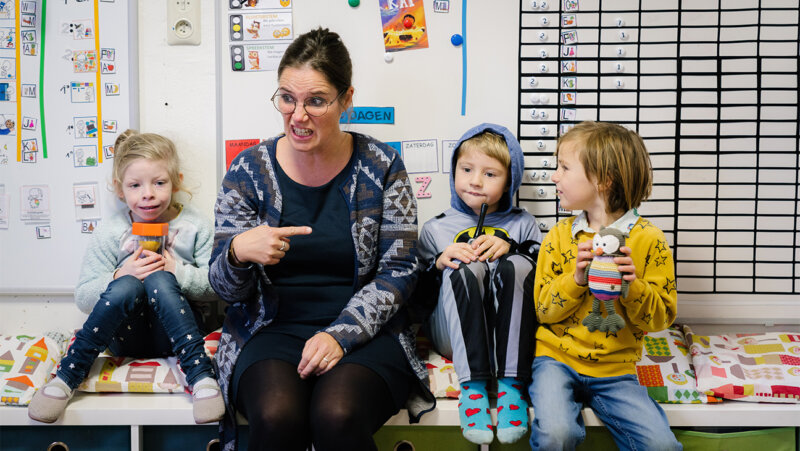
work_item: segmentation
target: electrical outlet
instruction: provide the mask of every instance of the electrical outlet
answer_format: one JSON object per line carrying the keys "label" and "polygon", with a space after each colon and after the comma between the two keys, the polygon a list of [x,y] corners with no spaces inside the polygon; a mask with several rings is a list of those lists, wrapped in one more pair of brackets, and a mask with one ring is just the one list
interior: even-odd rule
{"label": "electrical outlet", "polygon": [[167,0],[167,43],[170,45],[199,45],[201,41],[200,14],[201,0]]}

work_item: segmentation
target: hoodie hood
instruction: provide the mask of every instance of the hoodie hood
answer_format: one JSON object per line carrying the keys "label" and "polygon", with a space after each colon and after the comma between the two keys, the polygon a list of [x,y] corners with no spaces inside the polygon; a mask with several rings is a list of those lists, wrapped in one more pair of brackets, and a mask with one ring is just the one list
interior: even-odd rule
{"label": "hoodie hood", "polygon": [[520,186],[524,169],[524,156],[520,144],[513,134],[506,128],[497,124],[483,123],[468,130],[458,141],[451,155],[450,187],[451,191],[451,207],[465,214],[474,215],[474,212],[460,199],[455,190],[455,183],[454,183],[457,152],[463,142],[477,135],[487,131],[492,132],[503,137],[508,148],[511,158],[511,162],[509,170],[510,183],[509,188],[500,200],[496,213],[504,213],[509,211],[513,206],[513,199],[515,194]]}

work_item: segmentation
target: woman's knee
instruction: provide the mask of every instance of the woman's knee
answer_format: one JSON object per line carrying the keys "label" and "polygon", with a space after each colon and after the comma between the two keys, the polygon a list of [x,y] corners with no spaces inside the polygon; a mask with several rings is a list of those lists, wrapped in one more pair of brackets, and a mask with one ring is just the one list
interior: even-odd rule
{"label": "woman's knee", "polygon": [[323,406],[311,405],[311,423],[315,425],[315,428],[319,428],[336,433],[336,431],[348,431],[359,428],[364,425],[354,424],[358,422],[357,408],[351,403],[327,403]]}
{"label": "woman's knee", "polygon": [[312,408],[311,420],[314,448],[322,451],[346,449],[357,449],[361,450],[376,449],[372,437],[380,426],[374,424],[371,420],[359,414],[359,410],[350,403],[341,403],[331,408]]}
{"label": "woman's knee", "polygon": [[293,409],[287,408],[281,403],[268,403],[257,408],[249,407],[246,413],[247,420],[251,428],[254,427],[262,431],[267,431],[273,434],[293,433],[298,433],[303,430],[307,419],[302,415],[299,414],[301,409]]}

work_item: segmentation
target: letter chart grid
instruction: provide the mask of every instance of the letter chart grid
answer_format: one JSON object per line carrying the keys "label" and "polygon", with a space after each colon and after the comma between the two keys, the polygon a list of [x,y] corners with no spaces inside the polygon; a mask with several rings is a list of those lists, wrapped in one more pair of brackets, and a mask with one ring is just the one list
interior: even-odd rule
{"label": "letter chart grid", "polygon": [[572,212],[559,210],[551,177],[555,167],[556,138],[581,120],[616,122],[640,133],[650,153],[654,171],[654,192],[639,212],[665,231],[675,258],[680,294],[800,295],[800,240],[798,214],[798,29],[798,0],[717,0],[703,1],[659,0],[572,0],[552,1],[521,0],[519,76],[519,135],[526,157],[526,176],[518,197],[519,204],[535,215],[545,231]]}

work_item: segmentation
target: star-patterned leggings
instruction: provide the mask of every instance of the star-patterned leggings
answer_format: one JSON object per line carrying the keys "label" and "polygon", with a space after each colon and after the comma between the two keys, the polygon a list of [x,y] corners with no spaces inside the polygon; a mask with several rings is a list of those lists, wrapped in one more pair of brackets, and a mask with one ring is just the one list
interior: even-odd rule
{"label": "star-patterned leggings", "polygon": [[204,351],[203,338],[196,321],[195,314],[181,292],[175,276],[167,271],[157,271],[141,281],[129,274],[111,282],[97,303],[61,362],[57,375],[73,389],[77,388],[86,376],[98,354],[108,347],[114,355],[138,358],[150,358],[176,355],[190,385],[206,376],[213,377],[211,362]]}

